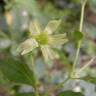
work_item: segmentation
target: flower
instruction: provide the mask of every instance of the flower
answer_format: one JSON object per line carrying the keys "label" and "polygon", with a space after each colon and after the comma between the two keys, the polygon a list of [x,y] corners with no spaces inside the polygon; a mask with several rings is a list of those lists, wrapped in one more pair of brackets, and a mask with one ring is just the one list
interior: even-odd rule
{"label": "flower", "polygon": [[34,21],[30,23],[29,28],[30,34],[30,38],[29,38],[19,45],[18,49],[16,50],[22,53],[20,54],[23,55],[28,53],[34,49],[38,47],[41,49],[43,56],[46,62],[47,61],[50,59],[53,59],[58,57],[58,56],[54,50],[51,48],[54,48],[56,45],[58,45],[56,46],[61,45],[68,41],[67,37],[66,39],[66,34],[62,34],[54,35],[53,34],[56,30],[60,24],[61,22],[61,20],[53,20],[48,23],[44,30],[42,30],[38,21],[36,20],[34,20]]}

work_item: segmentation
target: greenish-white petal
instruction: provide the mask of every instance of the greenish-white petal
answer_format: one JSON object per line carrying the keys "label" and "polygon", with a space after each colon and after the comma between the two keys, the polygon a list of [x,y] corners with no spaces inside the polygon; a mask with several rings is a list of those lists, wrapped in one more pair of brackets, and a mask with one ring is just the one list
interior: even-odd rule
{"label": "greenish-white petal", "polygon": [[51,44],[54,45],[61,45],[67,42],[68,42],[68,38],[67,38],[66,34],[59,34],[57,35],[53,35],[51,39]]}
{"label": "greenish-white petal", "polygon": [[41,48],[42,54],[46,62],[47,60],[48,62],[48,51],[47,53],[46,49],[47,51],[46,46],[41,46]]}
{"label": "greenish-white petal", "polygon": [[56,31],[56,30],[60,24],[61,22],[61,20],[53,20],[49,22],[46,27],[44,31],[44,32],[48,32],[48,34],[51,34]]}
{"label": "greenish-white petal", "polygon": [[38,47],[38,44],[35,39],[30,38],[24,41],[24,42],[20,44],[17,50],[17,52],[21,52],[21,56],[22,55],[26,54],[30,52],[37,47]]}
{"label": "greenish-white petal", "polygon": [[43,45],[42,47],[41,45],[41,50],[43,55],[46,62],[50,60],[52,60],[56,58],[59,58],[58,54],[54,52],[55,51],[51,48],[50,47],[49,45]]}
{"label": "greenish-white petal", "polygon": [[30,33],[32,36],[36,36],[36,35],[40,34],[41,30],[41,28],[39,23],[35,18],[34,20],[30,22],[29,29]]}

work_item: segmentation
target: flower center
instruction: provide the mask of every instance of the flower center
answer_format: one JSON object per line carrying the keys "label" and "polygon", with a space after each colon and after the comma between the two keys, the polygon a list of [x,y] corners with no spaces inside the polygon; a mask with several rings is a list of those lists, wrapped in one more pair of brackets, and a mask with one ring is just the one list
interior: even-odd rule
{"label": "flower center", "polygon": [[48,35],[46,33],[42,32],[40,34],[35,37],[36,40],[39,44],[43,45],[48,44]]}

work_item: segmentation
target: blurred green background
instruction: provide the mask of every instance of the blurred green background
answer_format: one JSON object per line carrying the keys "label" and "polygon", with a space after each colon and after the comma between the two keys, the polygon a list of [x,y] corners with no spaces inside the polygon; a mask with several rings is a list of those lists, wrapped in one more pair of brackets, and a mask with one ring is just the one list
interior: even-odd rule
{"label": "blurred green background", "polygon": [[[39,85],[39,89],[41,93],[44,92],[45,96],[57,96],[56,94],[57,90],[55,90],[54,85],[59,83],[63,81],[66,77],[67,76],[66,65],[68,63],[72,64],[74,60],[77,47],[76,42],[72,36],[72,33],[79,28],[81,4],[80,5],[81,0],[0,0],[0,60],[5,60],[10,57],[14,59],[18,59],[19,60],[23,63],[29,60],[29,58],[25,58],[28,56],[23,57],[17,54],[16,50],[19,44],[27,38],[29,30],[28,29],[29,24],[32,19],[35,18],[39,19],[41,24],[45,27],[49,20],[59,19],[63,20],[59,28],[56,32],[56,34],[61,33],[66,33],[69,40],[66,44],[65,43],[59,52],[58,52],[61,58],[57,60],[51,61],[46,64],[44,63],[40,50],[35,51],[33,52],[35,60],[37,77],[40,81],[42,85]],[[82,66],[87,62],[94,56],[96,55],[96,0],[88,0],[87,5],[85,10],[84,23],[83,29],[84,35],[84,40],[83,40],[81,48],[78,62],[77,67],[81,67]],[[14,96],[13,94],[17,93],[28,92],[32,92],[32,88],[29,86],[25,85],[19,86],[9,82],[3,75],[1,71],[0,73],[0,96]],[[65,85],[65,87],[61,89],[64,90],[69,90],[82,91],[85,95],[86,96],[96,96],[96,88],[95,84],[85,83],[87,82],[81,81],[70,81],[69,83]],[[95,70],[96,64],[96,59],[87,71],[91,73],[92,75],[96,76],[96,68]],[[21,96],[27,96],[25,95],[27,94],[23,95]],[[18,95],[17,95],[16,96],[20,96]]]}

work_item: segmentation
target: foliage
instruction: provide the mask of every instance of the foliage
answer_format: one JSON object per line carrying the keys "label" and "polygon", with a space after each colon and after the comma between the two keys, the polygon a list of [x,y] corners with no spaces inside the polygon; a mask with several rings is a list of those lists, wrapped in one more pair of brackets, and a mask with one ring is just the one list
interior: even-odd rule
{"label": "foliage", "polygon": [[77,93],[70,91],[65,91],[63,92],[62,92],[58,95],[61,96],[83,96],[81,93],[77,92]]}

